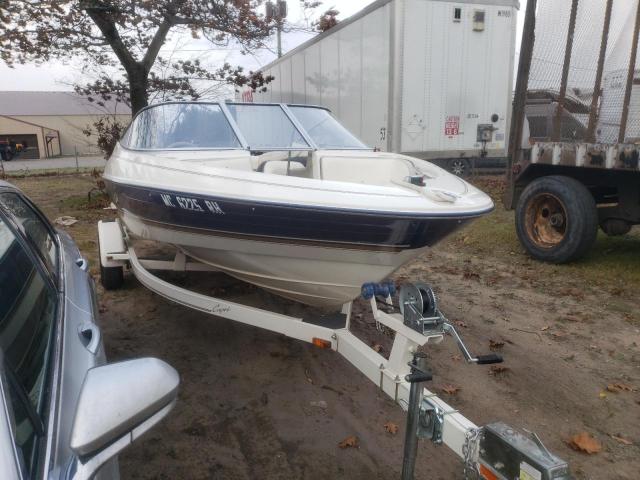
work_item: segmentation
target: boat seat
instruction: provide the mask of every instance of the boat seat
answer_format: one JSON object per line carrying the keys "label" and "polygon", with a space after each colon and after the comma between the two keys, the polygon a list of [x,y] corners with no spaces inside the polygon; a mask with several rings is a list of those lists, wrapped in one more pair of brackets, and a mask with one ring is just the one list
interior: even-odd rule
{"label": "boat seat", "polygon": [[272,160],[264,163],[263,172],[269,174],[284,175],[302,177],[307,177],[308,175],[306,167],[297,161],[288,162],[283,160]]}
{"label": "boat seat", "polygon": [[373,159],[369,157],[361,158],[355,157],[329,156],[325,156],[320,159],[318,167],[317,177],[325,180],[376,185],[394,185],[394,182],[404,182],[406,178],[414,173],[415,171],[408,162],[398,158],[377,158]]}

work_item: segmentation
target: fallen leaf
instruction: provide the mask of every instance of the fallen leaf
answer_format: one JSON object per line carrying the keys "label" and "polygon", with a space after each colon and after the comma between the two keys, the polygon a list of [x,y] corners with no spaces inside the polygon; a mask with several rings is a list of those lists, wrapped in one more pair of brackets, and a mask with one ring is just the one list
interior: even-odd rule
{"label": "fallen leaf", "polygon": [[54,222],[55,223],[59,225],[66,226],[71,226],[79,221],[75,217],[67,216],[62,216],[55,219]]}
{"label": "fallen leaf", "polygon": [[464,322],[459,320],[454,322],[456,326],[458,326],[462,328],[468,328],[468,325]]}
{"label": "fallen leaf", "polygon": [[462,356],[458,354],[456,355],[454,355],[450,358],[455,361],[460,361],[462,360]]}
{"label": "fallen leaf", "polygon": [[471,270],[467,270],[463,272],[463,278],[466,279],[471,279],[478,280],[480,279],[480,275],[478,273],[470,271]]}
{"label": "fallen leaf", "polygon": [[398,434],[397,433],[399,428],[397,424],[394,423],[389,421],[390,422],[385,423],[384,426],[385,430],[392,435]]}
{"label": "fallen leaf", "polygon": [[584,292],[578,289],[574,288],[562,288],[564,289],[560,289],[557,293],[560,295],[573,297],[578,300],[584,300],[585,296]]}
{"label": "fallen leaf", "polygon": [[489,375],[499,375],[507,372],[509,369],[508,367],[500,365],[492,365],[489,370]]}
{"label": "fallen leaf", "polygon": [[612,438],[618,442],[624,445],[633,445],[633,442],[623,437],[616,435],[610,435],[611,437]]}
{"label": "fallen leaf", "polygon": [[455,267],[451,267],[443,266],[438,270],[441,272],[447,274],[453,275],[457,275],[461,272]]}
{"label": "fallen leaf", "polygon": [[549,330],[550,326],[545,326],[541,328],[541,331],[545,331]]}
{"label": "fallen leaf", "polygon": [[599,398],[603,399],[607,397],[607,395],[604,391],[600,391],[599,396]]}
{"label": "fallen leaf", "polygon": [[610,384],[606,387],[608,391],[614,393],[618,393],[624,391],[631,392],[633,391],[633,387],[623,383],[612,383],[614,384]]}
{"label": "fallen leaf", "polygon": [[588,454],[594,454],[600,452],[602,448],[601,444],[594,438],[586,432],[582,432],[577,434],[572,437],[566,442],[569,446],[575,450],[584,452]]}
{"label": "fallen leaf", "polygon": [[503,348],[505,344],[504,341],[498,341],[491,339],[489,341],[489,346],[491,350],[498,350]]}
{"label": "fallen leaf", "polygon": [[382,345],[378,344],[374,344],[372,347],[372,348],[376,353],[380,353],[381,352],[383,348]]}
{"label": "fallen leaf", "polygon": [[342,449],[349,448],[357,448],[359,445],[358,439],[356,436],[352,435],[347,437],[337,445]]}
{"label": "fallen leaf", "polygon": [[621,296],[624,292],[625,291],[621,288],[619,287],[615,287],[611,289],[610,294],[616,296]]}
{"label": "fallen leaf", "polygon": [[441,391],[449,395],[455,395],[460,391],[460,387],[457,387],[449,384],[442,387],[441,386]]}

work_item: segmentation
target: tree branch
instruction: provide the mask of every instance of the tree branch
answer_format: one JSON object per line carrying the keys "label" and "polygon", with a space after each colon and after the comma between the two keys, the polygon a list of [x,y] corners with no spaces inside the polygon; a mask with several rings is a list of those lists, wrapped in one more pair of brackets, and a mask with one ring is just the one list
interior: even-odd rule
{"label": "tree branch", "polygon": [[142,62],[146,71],[150,71],[165,40],[170,29],[174,23],[167,18],[159,26],[143,58]]}
{"label": "tree branch", "polygon": [[100,30],[127,72],[137,63],[136,60],[126,47],[119,34],[113,19],[99,9],[94,6],[88,5],[83,1],[83,7],[89,16]]}

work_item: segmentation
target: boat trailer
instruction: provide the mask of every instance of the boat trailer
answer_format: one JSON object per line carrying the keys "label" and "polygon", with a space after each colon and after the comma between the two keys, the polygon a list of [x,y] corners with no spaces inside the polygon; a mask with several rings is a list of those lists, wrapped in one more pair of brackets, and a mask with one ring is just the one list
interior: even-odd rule
{"label": "boat trailer", "polygon": [[495,354],[473,356],[454,327],[439,310],[433,289],[423,283],[406,284],[399,289],[398,306],[394,306],[392,298],[396,292],[394,282],[363,284],[362,297],[368,300],[377,325],[395,331],[395,336],[389,358],[385,358],[350,332],[351,303],[345,304],[338,318],[342,323],[335,329],[336,317],[322,317],[316,321],[281,314],[205,295],[176,286],[154,275],[151,270],[182,272],[195,271],[217,271],[214,267],[193,260],[178,249],[173,260],[157,260],[138,258],[130,237],[119,220],[98,222],[101,280],[109,282],[109,288],[117,288],[125,269],[130,270],[141,283],[150,290],[174,302],[205,313],[265,329],[336,351],[373,382],[408,413],[402,473],[402,480],[413,480],[419,438],[429,439],[437,445],[446,445],[463,460],[464,478],[490,480],[567,480],[571,478],[568,464],[547,450],[536,434],[520,431],[500,422],[477,426],[423,385],[433,378],[420,347],[442,342],[447,334],[453,337],[467,362],[479,365],[501,363],[503,358]]}

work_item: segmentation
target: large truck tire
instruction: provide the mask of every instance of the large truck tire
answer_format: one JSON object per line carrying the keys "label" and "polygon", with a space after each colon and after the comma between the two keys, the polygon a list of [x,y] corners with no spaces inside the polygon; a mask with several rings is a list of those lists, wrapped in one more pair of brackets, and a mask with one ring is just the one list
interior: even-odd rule
{"label": "large truck tire", "polygon": [[546,176],[534,180],[527,186],[518,200],[515,217],[517,234],[521,243],[530,255],[539,260],[552,263],[566,263],[582,257],[594,244],[598,228],[598,215],[594,198],[584,185],[571,177],[559,176]]}

